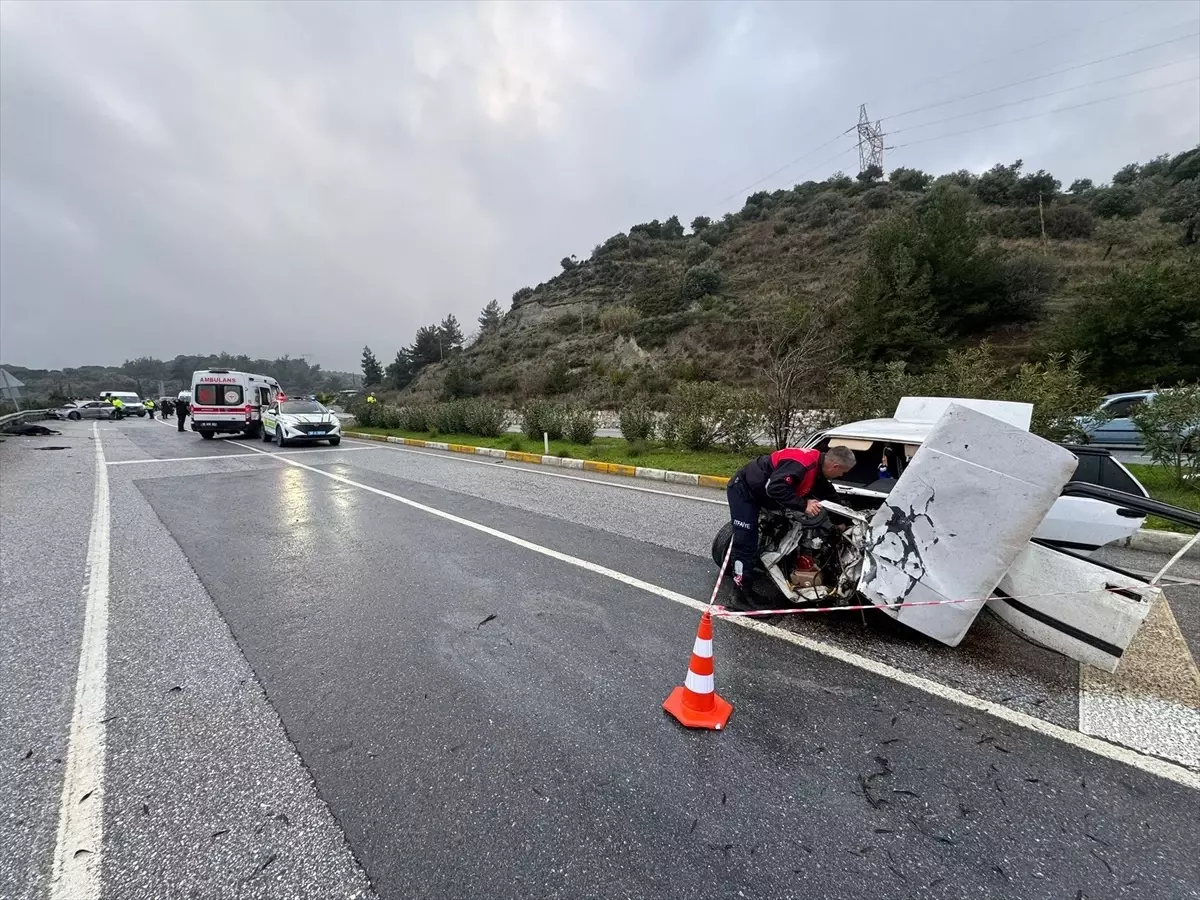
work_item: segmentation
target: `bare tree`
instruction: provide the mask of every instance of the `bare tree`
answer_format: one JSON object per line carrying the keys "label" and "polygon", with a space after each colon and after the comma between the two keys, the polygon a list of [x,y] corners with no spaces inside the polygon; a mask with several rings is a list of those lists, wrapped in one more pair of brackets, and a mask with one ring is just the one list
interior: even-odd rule
{"label": "bare tree", "polygon": [[759,395],[770,436],[777,448],[788,447],[802,425],[800,413],[825,399],[826,390],[836,366],[843,356],[842,341],[834,320],[809,305],[802,306],[793,302],[765,317],[754,321],[751,326],[756,356],[761,367]]}

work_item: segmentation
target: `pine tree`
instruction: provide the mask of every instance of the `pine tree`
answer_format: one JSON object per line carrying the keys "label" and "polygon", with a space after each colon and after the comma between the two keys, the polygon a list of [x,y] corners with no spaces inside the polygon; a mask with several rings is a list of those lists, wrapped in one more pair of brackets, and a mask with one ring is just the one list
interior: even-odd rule
{"label": "pine tree", "polygon": [[385,376],[389,386],[398,390],[407,386],[414,378],[411,351],[407,348],[401,348],[397,353],[392,363],[388,365],[385,371]]}
{"label": "pine tree", "polygon": [[362,368],[364,379],[364,385],[378,385],[382,383],[383,379],[383,370],[374,354],[368,346],[364,346],[362,357]]}
{"label": "pine tree", "polygon": [[440,329],[434,326],[422,326],[416,333],[413,345],[407,352],[412,362],[412,368],[414,372],[428,364],[438,362],[442,356],[442,346]]}
{"label": "pine tree", "polygon": [[502,316],[501,308],[497,300],[493,299],[483,309],[478,319],[481,333],[486,334],[495,331],[500,327]]}
{"label": "pine tree", "polygon": [[457,320],[453,314],[449,314],[441,322],[437,330],[441,341],[440,358],[444,358],[461,349],[464,342],[464,336]]}

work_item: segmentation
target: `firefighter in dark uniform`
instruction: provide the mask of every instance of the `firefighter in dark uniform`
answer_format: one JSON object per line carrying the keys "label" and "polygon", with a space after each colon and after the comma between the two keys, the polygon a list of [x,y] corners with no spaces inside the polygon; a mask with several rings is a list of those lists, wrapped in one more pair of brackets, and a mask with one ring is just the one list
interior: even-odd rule
{"label": "firefighter in dark uniform", "polygon": [[181,434],[185,430],[184,425],[186,417],[188,413],[189,402],[180,396],[175,403],[175,410],[177,418],[178,430]]}
{"label": "firefighter in dark uniform", "polygon": [[737,605],[746,610],[756,606],[752,586],[758,552],[758,523],[760,509],[785,510],[813,517],[821,511],[820,500],[834,500],[836,494],[830,481],[849,472],[856,463],[854,452],[845,447],[834,447],[826,452],[810,449],[787,448],[756,458],[740,469],[730,481],[727,491],[733,530],[731,560]]}

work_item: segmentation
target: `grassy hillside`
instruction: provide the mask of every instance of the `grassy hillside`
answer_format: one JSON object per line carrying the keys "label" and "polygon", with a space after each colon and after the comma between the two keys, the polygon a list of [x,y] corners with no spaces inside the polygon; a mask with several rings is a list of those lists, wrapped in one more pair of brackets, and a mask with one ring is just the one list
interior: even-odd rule
{"label": "grassy hillside", "polygon": [[[516,401],[533,396],[563,396],[596,406],[613,406],[637,394],[660,398],[679,382],[712,380],[747,387],[755,382],[760,370],[753,348],[771,328],[755,324],[779,309],[800,307],[828,313],[845,333],[841,364],[871,367],[895,358],[918,361],[903,343],[870,357],[852,334],[866,318],[890,316],[896,306],[886,285],[872,296],[864,274],[886,249],[887,230],[922,219],[924,231],[937,230],[928,208],[933,195],[954,193],[968,204],[969,229],[980,233],[973,259],[985,261],[991,301],[987,316],[966,317],[947,328],[939,350],[990,340],[1001,363],[1013,365],[1045,351],[1063,318],[1119,270],[1152,262],[1195,264],[1195,224],[1200,215],[1200,150],[1123,168],[1108,187],[1077,181],[1066,194],[1049,173],[1022,174],[1020,162],[978,175],[962,172],[935,179],[914,170],[895,170],[887,181],[870,172],[853,179],[842,175],[748,198],[742,210],[711,223],[698,217],[686,233],[676,217],[638,225],[597,245],[587,260],[563,259],[560,272],[542,284],[517,291],[501,322],[449,360],[422,366],[403,393],[417,400],[480,394]],[[940,328],[949,310],[973,301],[957,297],[953,268],[942,286],[933,328]],[[930,239],[954,242],[956,235]]]}

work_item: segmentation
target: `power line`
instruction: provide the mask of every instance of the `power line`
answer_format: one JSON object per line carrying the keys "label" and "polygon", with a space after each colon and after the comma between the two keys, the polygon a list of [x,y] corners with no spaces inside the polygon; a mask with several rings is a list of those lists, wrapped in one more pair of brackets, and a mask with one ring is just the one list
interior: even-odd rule
{"label": "power line", "polygon": [[1079,85],[1035,96],[1013,101],[982,109],[964,113],[912,126],[907,126],[893,130],[887,134],[895,134],[924,128],[963,118],[981,114],[1012,106],[1030,102],[1078,90],[1095,85],[1178,65],[1181,63],[1200,59],[1200,54],[1196,54],[1171,62],[1126,73],[1092,81]]}
{"label": "power line", "polygon": [[1060,32],[1031,44],[1026,45],[986,59],[975,61],[950,72],[934,76],[910,83],[900,90],[907,92],[914,88],[936,81],[940,81],[969,70],[1057,41],[1062,38],[1075,33],[1089,30],[1127,16],[1135,12],[1142,13],[1139,3],[1138,8],[1126,10],[1113,16]]}
{"label": "power line", "polygon": [[[719,207],[749,190],[776,176],[797,163],[817,152],[833,144],[858,127],[855,124],[828,141],[802,154],[770,173],[747,186],[736,191],[714,204],[712,209]],[[850,150],[838,154],[839,157]]]}
{"label": "power line", "polygon": [[1120,58],[1199,36],[1199,31],[1164,41],[1067,67],[1040,75],[1012,82],[999,86],[910,109],[903,112],[883,117],[883,120],[894,119],[917,112],[996,92],[1001,90],[1084,68],[1114,59]]}
{"label": "power line", "polygon": [[1097,99],[1052,110],[989,124],[933,137],[920,139],[893,146],[887,149],[899,149],[933,141],[941,140],[1001,126],[1020,122],[1127,97],[1186,84],[1196,85],[1200,83],[1197,79],[1190,78]]}

